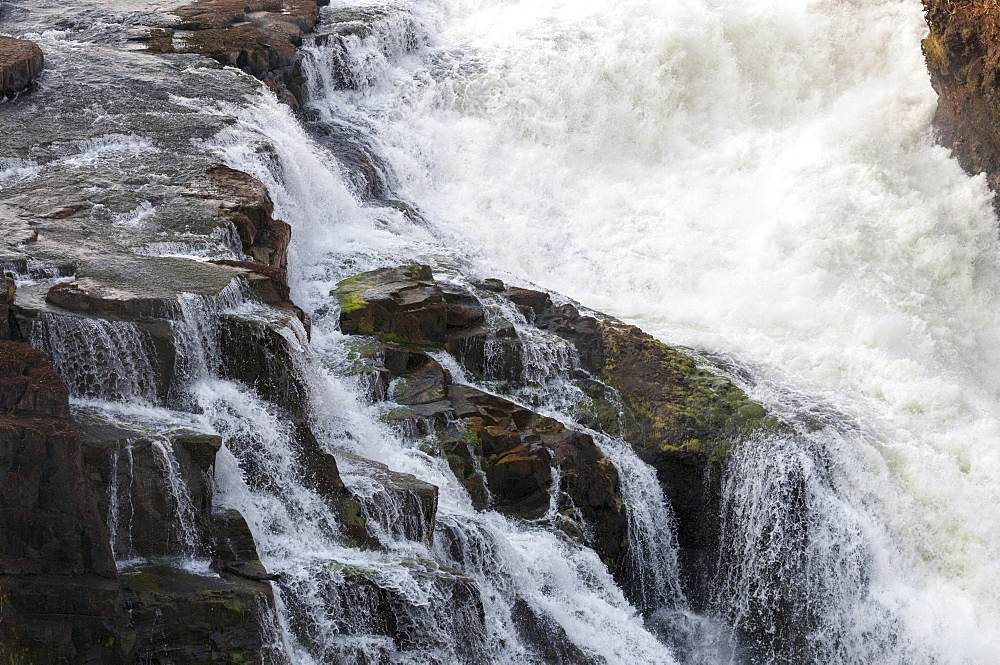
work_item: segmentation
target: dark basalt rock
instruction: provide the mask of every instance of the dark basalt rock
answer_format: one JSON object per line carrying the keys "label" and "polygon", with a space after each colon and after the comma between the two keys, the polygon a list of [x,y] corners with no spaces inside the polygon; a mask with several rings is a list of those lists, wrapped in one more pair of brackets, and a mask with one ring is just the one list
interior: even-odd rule
{"label": "dark basalt rock", "polygon": [[515,382],[522,373],[521,343],[512,324],[501,319],[487,322],[482,304],[471,292],[435,281],[429,265],[416,265],[381,269],[361,274],[341,282],[332,295],[338,300],[341,311],[341,328],[345,333],[373,335],[384,341],[403,345],[438,346],[447,350],[469,371],[479,379]]}
{"label": "dark basalt rock", "polygon": [[[569,521],[570,532],[596,550],[601,557],[617,564],[627,550],[627,528],[625,511],[619,496],[618,475],[613,465],[605,458],[589,435],[567,429],[563,424],[500,398],[467,386],[451,386],[449,397],[457,417],[462,419],[461,441],[453,443],[447,453],[462,460],[458,474],[474,472],[477,465],[485,473],[488,489],[494,500],[492,508],[521,518],[536,519],[544,516],[550,506],[551,466],[556,463],[560,470],[560,491],[568,495],[573,507],[560,505],[559,509]],[[571,528],[573,520],[585,522],[593,533],[592,540]],[[471,449],[469,463],[462,457],[463,442]],[[468,482],[469,476],[458,475],[460,480]]]}
{"label": "dark basalt rock", "polygon": [[31,84],[32,80],[40,74],[44,67],[44,59],[42,51],[37,45],[29,41],[0,35],[0,99],[11,96],[24,90]]}
{"label": "dark basalt rock", "polygon": [[357,498],[363,509],[369,529],[377,525],[382,532],[397,538],[401,537],[412,541],[425,543],[428,547],[433,546],[434,526],[438,503],[438,486],[419,480],[413,475],[392,471],[384,464],[345,452],[337,451],[337,457],[341,472],[350,486],[350,476],[356,475],[364,479],[360,485],[349,490]]}
{"label": "dark basalt rock", "polygon": [[[285,222],[273,218],[274,206],[265,186],[260,181],[245,173],[220,164],[207,170],[210,188],[202,195],[220,199],[223,215],[231,221],[237,230],[245,252],[260,263],[283,270],[287,268],[287,251],[291,236],[291,227]],[[283,295],[287,299],[287,289]]]}
{"label": "dark basalt rock", "polygon": [[153,665],[172,665],[178,663],[248,663],[256,665],[284,665],[288,662],[280,650],[273,595],[269,584],[233,575],[222,577],[200,575],[174,568],[150,564],[122,570],[122,582],[131,619],[137,630],[137,653],[141,662]]}
{"label": "dark basalt rock", "polygon": [[279,576],[268,573],[260,559],[252,533],[243,516],[239,511],[229,509],[217,512],[212,515],[212,568],[218,572],[257,581],[277,580]]}
{"label": "dark basalt rock", "polygon": [[518,293],[514,297],[523,302],[528,298],[539,307],[535,324],[566,339],[576,347],[583,368],[600,381],[582,381],[581,386],[593,402],[593,416],[589,425],[625,439],[655,470],[677,518],[677,534],[687,596],[699,608],[708,602],[708,591],[718,559],[720,495],[723,465],[730,448],[754,430],[782,426],[727,379],[702,368],[692,356],[659,341],[635,327],[611,320],[582,315],[571,305],[553,306],[540,296]]}
{"label": "dark basalt rock", "polygon": [[[149,432],[108,425],[80,412],[75,415],[81,429],[85,461],[103,521],[116,527],[110,535],[113,539],[116,556],[122,560],[138,557],[150,558],[183,555],[205,555],[212,536],[212,499],[215,456],[222,444],[221,437],[193,432],[178,432],[152,440]],[[190,503],[190,533],[186,533],[178,517],[179,505],[169,477],[176,472]],[[187,543],[187,538],[194,536],[195,543]]]}
{"label": "dark basalt rock", "polygon": [[0,658],[5,662],[47,663],[76,662],[126,663],[130,659],[135,637],[129,630],[107,534],[86,479],[79,434],[69,418],[68,391],[49,364],[44,353],[17,342],[0,342],[0,398],[3,410],[0,419]]}

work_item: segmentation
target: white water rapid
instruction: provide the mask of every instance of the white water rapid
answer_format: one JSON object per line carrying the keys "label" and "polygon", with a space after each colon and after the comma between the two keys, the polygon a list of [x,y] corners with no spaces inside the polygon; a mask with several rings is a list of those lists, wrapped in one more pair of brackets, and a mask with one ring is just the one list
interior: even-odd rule
{"label": "white water rapid", "polygon": [[[926,30],[918,1],[735,2],[727,0],[587,2],[465,2],[370,4],[368,37],[346,36],[343,49],[317,45],[310,52],[311,113],[365,149],[380,175],[367,194],[405,202],[420,211],[416,224],[392,207],[358,206],[359,193],[322,171],[336,171],[273,104],[243,114],[245,125],[278,143],[278,164],[263,164],[224,137],[225,156],[269,183],[281,214],[295,226],[293,290],[299,302],[316,313],[329,286],[346,273],[404,258],[448,262],[464,256],[485,275],[502,270],[639,325],[662,339],[730,357],[751,374],[750,393],[792,419],[811,421],[815,440],[747,447],[727,488],[736,549],[746,549],[720,601],[734,623],[754,602],[772,603],[757,586],[791,574],[811,624],[814,662],[988,663],[1000,661],[1000,372],[1000,245],[984,179],[967,177],[944,149],[934,146],[929,125],[935,102],[918,44]],[[777,534],[788,500],[803,503],[813,529],[809,534]],[[332,72],[353,71],[347,90]]]}
{"label": "white water rapid", "polygon": [[[935,101],[918,44],[926,31],[919,0],[412,0],[361,2],[334,0],[303,50],[308,93],[302,120],[266,91],[242,104],[191,107],[237,120],[201,147],[266,184],[280,217],[293,227],[288,276],[293,298],[313,319],[311,342],[296,318],[279,321],[233,286],[215,298],[182,297],[170,326],[178,354],[170,394],[160,400],[151,381],[150,342],[130,325],[43,318],[33,343],[48,350],[82,406],[110,421],[215,433],[225,440],[215,466],[216,503],[244,514],[275,587],[282,635],[274,646],[297,665],[336,663],[878,664],[994,664],[1000,661],[1000,241],[984,178],[969,178],[930,134]],[[362,382],[345,374],[350,352],[330,290],[341,280],[364,270],[413,262],[430,263],[437,277],[459,283],[499,276],[511,284],[542,287],[639,326],[667,343],[689,346],[793,427],[737,445],[727,461],[721,496],[722,553],[707,610],[696,614],[682,592],[673,516],[654,473],[619,439],[590,432],[619,473],[628,517],[631,589],[621,589],[599,556],[551,527],[568,497],[555,496],[547,517],[530,523],[477,509],[446,463],[380,420]],[[294,372],[308,392],[304,418],[323,447],[342,453],[341,472],[371,521],[382,550],[352,547],[332,507],[301,476],[298,425],[252,389],[221,375],[222,316],[268,325],[296,351]],[[489,380],[480,385],[580,429],[574,353],[526,324],[516,311],[502,311],[526,340],[520,387]],[[368,458],[440,488],[432,544],[416,496],[395,494],[350,453]],[[131,445],[115,453],[109,521],[123,553],[133,509],[124,503],[133,462]],[[458,382],[472,383],[444,352],[434,356]],[[190,519],[181,521],[189,553],[200,551]],[[169,451],[158,443],[172,487],[179,476]],[[198,247],[159,247],[170,256],[198,256]],[[93,373],[99,361],[115,370],[109,378]],[[99,356],[110,344],[121,357]]]}

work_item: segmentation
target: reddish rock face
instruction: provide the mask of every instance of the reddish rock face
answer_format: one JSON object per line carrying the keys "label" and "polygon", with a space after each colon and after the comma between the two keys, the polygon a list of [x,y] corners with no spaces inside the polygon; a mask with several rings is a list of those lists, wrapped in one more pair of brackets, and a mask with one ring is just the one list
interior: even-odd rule
{"label": "reddish rock face", "polygon": [[930,33],[922,44],[932,84],[940,99],[934,120],[940,142],[952,150],[964,169],[973,174],[985,172],[994,191],[1000,191],[1000,136],[996,131],[1000,117],[1000,6],[991,0],[925,0],[924,4]]}
{"label": "reddish rock face", "polygon": [[183,40],[174,38],[174,31],[159,29],[150,32],[148,48],[155,52],[185,52],[198,53],[242,70],[260,79],[274,91],[280,99],[296,109],[301,102],[304,78],[296,58],[296,47],[301,44],[303,34],[312,30],[319,19],[319,6],[328,4],[328,0],[197,0],[175,10],[180,19],[178,29],[194,31]]}
{"label": "reddish rock face", "polygon": [[30,41],[0,36],[0,98],[13,95],[27,88],[33,79],[40,74],[44,67],[44,57],[39,47]]}

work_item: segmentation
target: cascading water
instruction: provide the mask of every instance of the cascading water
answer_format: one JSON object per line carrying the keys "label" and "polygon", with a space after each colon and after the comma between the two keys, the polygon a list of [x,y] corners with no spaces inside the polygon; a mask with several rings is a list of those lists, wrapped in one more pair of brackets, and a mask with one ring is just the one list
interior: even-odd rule
{"label": "cascading water", "polygon": [[[1000,596],[989,572],[996,567],[996,393],[998,245],[984,182],[966,177],[928,135],[933,100],[917,43],[925,30],[918,2],[832,3],[786,6],[726,2],[652,3],[637,0],[612,6],[594,2],[365,5],[358,14],[367,28],[307,48],[311,116],[319,142],[329,124],[355,136],[370,170],[344,184],[327,156],[273,104],[234,112],[244,123],[217,139],[221,156],[267,183],[281,215],[295,226],[292,287],[297,301],[318,316],[317,349],[337,343],[325,326],[326,293],[338,279],[363,269],[417,259],[471,274],[503,269],[638,324],[664,339],[739,357],[752,363],[750,394],[780,410],[797,431],[785,438],[749,442],[729,463],[723,496],[726,546],[715,602],[721,619],[739,634],[770,631],[774,640],[744,645],[751,662],[993,662],[1000,625]],[[791,607],[803,623],[795,634],[767,622]],[[420,211],[421,224],[378,202],[398,199]],[[267,136],[278,154],[265,162],[252,146]],[[836,414],[815,428],[816,411]]]}
{"label": "cascading water", "polygon": [[134,324],[60,315],[43,315],[32,331],[32,344],[48,353],[57,369],[74,395],[115,400],[129,399],[150,402],[155,400],[153,349],[149,340]]}
{"label": "cascading water", "polygon": [[[277,321],[233,285],[217,297],[182,296],[171,324],[178,353],[165,409],[157,395],[149,340],[132,324],[45,315],[32,332],[83,406],[112,421],[216,432],[226,442],[215,461],[216,503],[245,515],[279,598],[282,648],[293,662],[700,663],[992,663],[1000,659],[998,435],[1000,246],[983,181],[966,178],[926,131],[933,103],[917,42],[924,31],[917,1],[738,3],[734,1],[437,2],[334,4],[304,55],[309,91],[305,127],[269,95],[220,109],[239,121],[205,144],[229,164],[262,180],[293,232],[289,279],[294,299],[314,319],[311,344],[297,320]],[[420,430],[394,431],[370,402],[372,388],[344,375],[350,354],[329,295],[337,281],[365,269],[423,261],[459,283],[504,272],[508,282],[543,285],[640,326],[663,339],[739,359],[742,386],[789,423],[789,431],[740,442],[727,461],[721,499],[722,550],[707,617],[693,612],[682,591],[672,514],[654,472],[617,438],[586,429],[618,471],[628,515],[628,588],[622,589],[595,553],[552,527],[576,513],[554,469],[550,511],[536,522],[513,521],[492,510],[478,511],[443,459],[420,451]],[[508,322],[522,343],[516,363],[502,335],[490,337],[480,386],[583,430],[581,368],[566,345],[529,326],[520,311],[485,298],[489,318]],[[221,335],[228,315],[269,327],[288,342],[309,406],[297,415],[222,374]],[[341,515],[305,473],[312,435],[321,450],[340,452],[344,475],[383,550],[357,548]],[[157,441],[188,555],[199,549],[171,450]],[[114,535],[131,519],[121,479],[133,456],[128,445],[115,453],[109,517]],[[242,257],[234,237],[222,234],[217,245],[150,244],[140,254]],[[379,473],[410,474],[439,488],[436,523],[427,527],[417,487],[379,478]],[[434,355],[458,383],[475,383],[454,357]],[[114,221],[134,225],[154,209],[148,200]],[[387,466],[384,472],[349,461],[358,454]],[[133,544],[122,540],[114,552],[128,557]]]}

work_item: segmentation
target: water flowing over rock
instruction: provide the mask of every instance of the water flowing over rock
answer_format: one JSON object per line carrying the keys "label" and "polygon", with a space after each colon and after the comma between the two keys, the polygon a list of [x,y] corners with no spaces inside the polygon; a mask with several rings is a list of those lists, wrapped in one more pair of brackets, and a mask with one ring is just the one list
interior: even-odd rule
{"label": "water flowing over rock", "polygon": [[[346,4],[307,0],[201,0],[123,5],[86,0],[70,14],[42,3],[2,2],[0,28],[40,44],[0,36],[0,662],[146,664],[233,662],[261,665],[510,663],[575,665],[992,663],[997,660],[995,398],[1000,260],[982,180],[967,179],[925,135],[932,105],[916,46],[924,24],[911,3],[593,3],[581,7],[500,0]],[[928,2],[925,54],[940,101],[935,125],[966,169],[993,180],[994,7],[987,2]],[[642,329],[581,305],[595,304]]]}

